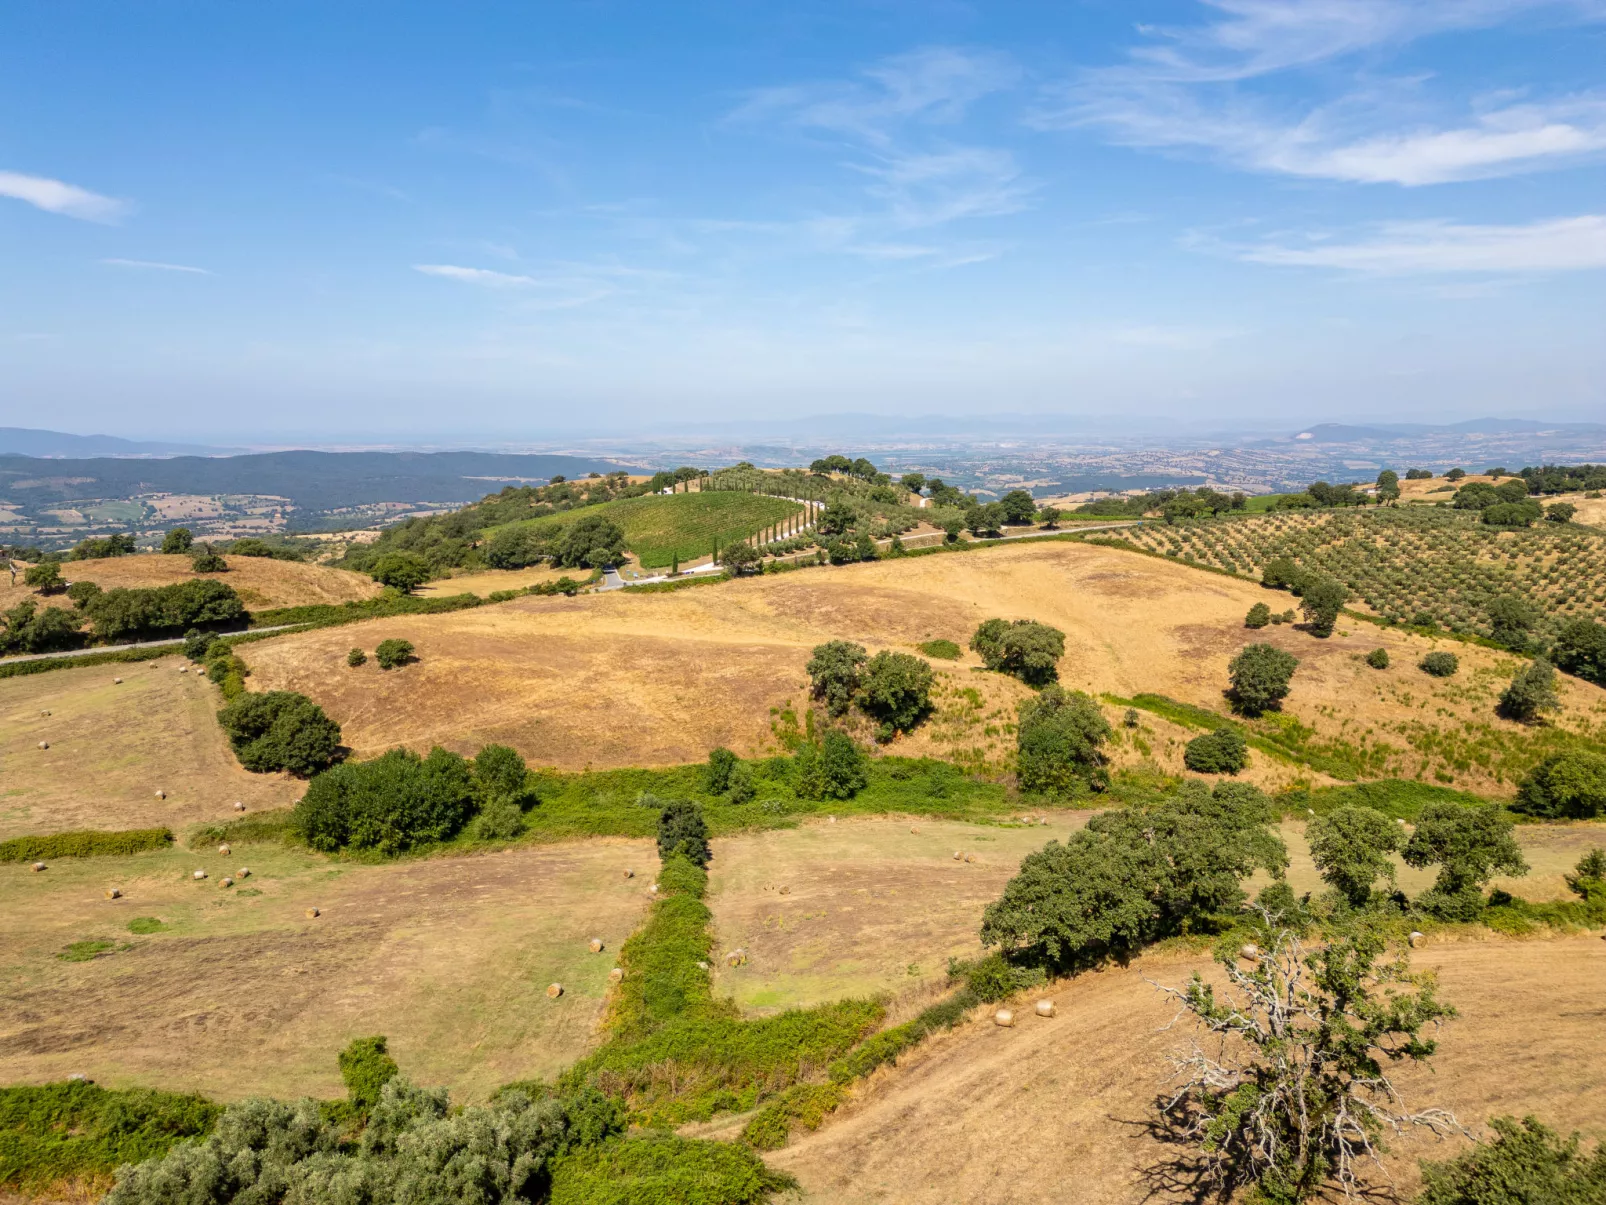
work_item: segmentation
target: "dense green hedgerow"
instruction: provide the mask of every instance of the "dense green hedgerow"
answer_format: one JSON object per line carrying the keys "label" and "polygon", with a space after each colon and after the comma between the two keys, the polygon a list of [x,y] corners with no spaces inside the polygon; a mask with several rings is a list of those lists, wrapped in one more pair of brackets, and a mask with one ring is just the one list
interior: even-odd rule
{"label": "dense green hedgerow", "polygon": [[791,1177],[769,1170],[754,1152],[740,1145],[684,1139],[668,1132],[651,1132],[588,1148],[558,1160],[553,1171],[551,1203],[555,1205],[721,1205],[761,1205],[772,1193],[795,1185]]}
{"label": "dense green hedgerow", "polygon": [[168,847],[174,840],[172,831],[165,827],[147,829],[112,831],[81,830],[40,836],[24,836],[0,842],[0,862],[32,861],[67,857],[122,856]]}
{"label": "dense green hedgerow", "polygon": [[332,852],[343,849],[371,849],[390,856],[418,845],[447,840],[463,828],[474,811],[477,800],[472,768],[465,758],[437,747],[426,758],[406,749],[393,749],[370,761],[346,763],[317,775],[293,810],[296,832],[314,849]]}

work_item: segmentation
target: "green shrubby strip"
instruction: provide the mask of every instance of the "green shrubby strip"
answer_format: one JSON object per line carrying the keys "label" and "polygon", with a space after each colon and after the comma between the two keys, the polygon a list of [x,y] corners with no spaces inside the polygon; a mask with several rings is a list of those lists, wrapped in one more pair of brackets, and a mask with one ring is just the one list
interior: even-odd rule
{"label": "green shrubby strip", "polygon": [[164,848],[172,844],[174,838],[171,829],[164,827],[114,831],[81,830],[48,835],[18,837],[0,843],[0,862],[19,862],[68,857],[123,856]]}

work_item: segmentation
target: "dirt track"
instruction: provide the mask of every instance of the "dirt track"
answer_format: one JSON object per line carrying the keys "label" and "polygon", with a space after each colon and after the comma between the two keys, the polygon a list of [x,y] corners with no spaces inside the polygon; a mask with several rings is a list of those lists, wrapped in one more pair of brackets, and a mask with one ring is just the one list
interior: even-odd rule
{"label": "dirt track", "polygon": [[[1180,985],[1201,960],[1149,957],[1129,968],[1082,976],[1047,993],[1061,1008],[1052,1021],[1028,1017],[1013,1030],[978,1021],[935,1041],[900,1067],[879,1075],[860,1101],[824,1129],[767,1158],[800,1178],[803,1201],[845,1205],[1058,1205],[1121,1205],[1191,1199],[1145,1174],[1176,1155],[1149,1130],[1153,1102],[1169,1083],[1166,1053],[1186,1040],[1186,1026],[1162,1033],[1174,1011],[1143,977]],[[1443,994],[1462,1014],[1444,1030],[1434,1073],[1410,1072],[1398,1079],[1409,1104],[1447,1106],[1476,1132],[1494,1115],[1534,1113],[1556,1127],[1606,1138],[1606,1061],[1599,1041],[1605,1022],[1606,943],[1595,936],[1530,942],[1495,940],[1431,946],[1415,959],[1419,967],[1438,969]],[[1457,1147],[1413,1139],[1399,1144],[1388,1165],[1402,1191],[1415,1186],[1415,1157],[1443,1158]]]}

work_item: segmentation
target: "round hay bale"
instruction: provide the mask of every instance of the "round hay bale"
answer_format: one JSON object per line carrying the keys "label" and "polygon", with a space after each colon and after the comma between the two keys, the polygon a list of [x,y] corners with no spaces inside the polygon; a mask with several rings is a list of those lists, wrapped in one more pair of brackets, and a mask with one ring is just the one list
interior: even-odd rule
{"label": "round hay bale", "polygon": [[220,885],[224,888],[231,888],[234,884],[234,879],[226,875],[221,881]]}
{"label": "round hay bale", "polygon": [[960,851],[955,851],[953,855],[953,860],[957,862],[964,860],[964,854]]}
{"label": "round hay bale", "polygon": [[1046,818],[1042,818],[1040,822],[1041,826],[1048,826],[1050,822],[1048,818],[1044,817]]}
{"label": "round hay bale", "polygon": [[163,789],[159,789],[154,792],[155,797],[159,800],[165,800],[167,793]]}
{"label": "round hay bale", "polygon": [[976,859],[975,855],[971,853],[966,853],[963,860],[967,863],[973,863]]}
{"label": "round hay bale", "polygon": [[235,801],[233,805],[233,809],[238,812],[244,812],[246,809],[246,805],[241,801]]}
{"label": "round hay bale", "polygon": [[747,955],[745,949],[736,949],[728,953],[725,958],[727,965],[731,967],[736,967],[744,964],[747,960]]}
{"label": "round hay bale", "polygon": [[601,953],[604,948],[604,944],[600,938],[594,937],[589,940],[588,945],[589,950],[594,954]]}
{"label": "round hay bale", "polygon": [[1034,1009],[1036,1015],[1045,1018],[1051,1018],[1055,1016],[1057,1012],[1055,1003],[1052,1000],[1044,999],[1036,1002]]}
{"label": "round hay bale", "polygon": [[178,670],[179,673],[188,673],[188,666],[181,666]]}
{"label": "round hay bale", "polygon": [[828,817],[828,823],[834,824],[836,822],[836,818],[833,814]]}
{"label": "round hay bale", "polygon": [[546,990],[546,993],[549,998],[556,999],[562,996],[564,990],[561,984],[555,982],[550,984]]}
{"label": "round hay bale", "polygon": [[318,918],[321,914],[320,909],[314,907],[306,909],[306,916],[309,918]]}
{"label": "round hay bale", "polygon": [[110,900],[115,900],[121,898],[122,894],[120,888],[114,887],[106,889],[105,897]]}
{"label": "round hay bale", "polygon": [[616,984],[622,981],[624,974],[622,968],[616,967],[610,970],[608,977],[610,983]]}
{"label": "round hay bale", "polygon": [[911,826],[910,830],[911,834],[918,834],[919,830],[917,826]]}
{"label": "round hay bale", "polygon": [[779,890],[779,894],[784,895],[789,895],[791,891],[790,885],[783,885]]}
{"label": "round hay bale", "polygon": [[1408,936],[1408,943],[1410,947],[1417,948],[1425,944],[1425,935],[1419,931],[1412,931]]}
{"label": "round hay bale", "polygon": [[634,878],[634,870],[630,868],[626,868],[623,873],[625,879],[628,880]]}
{"label": "round hay bale", "polygon": [[34,872],[42,872],[48,869],[47,864],[41,861],[32,863],[31,870]]}
{"label": "round hay bale", "polygon": [[1261,952],[1255,944],[1251,943],[1247,943],[1240,948],[1239,953],[1239,957],[1245,960],[1253,962],[1258,962],[1261,956]]}
{"label": "round hay bale", "polygon": [[1001,1008],[995,1012],[994,1017],[995,1024],[1000,1027],[1013,1027],[1015,1024],[1015,1016],[1012,1010],[1005,1008]]}
{"label": "round hay bale", "polygon": [[43,717],[48,717],[52,715],[51,711],[47,709],[43,709],[39,714]]}
{"label": "round hay bale", "polygon": [[229,844],[224,843],[219,846],[219,855],[228,856],[232,852]]}
{"label": "round hay bale", "polygon": [[123,680],[121,677],[113,677],[114,684],[122,684]]}
{"label": "round hay bale", "polygon": [[192,873],[192,878],[197,881],[203,880],[208,877],[207,872],[203,869],[197,869]]}
{"label": "round hay bale", "polygon": [[48,741],[43,741],[38,742],[38,748],[42,750],[47,750],[50,748]]}
{"label": "round hay bale", "polygon": [[242,867],[236,874],[235,878],[244,879],[250,877],[251,873],[250,869],[247,867]]}
{"label": "round hay bale", "polygon": [[654,883],[649,886],[649,895],[657,895],[659,891],[659,884]]}

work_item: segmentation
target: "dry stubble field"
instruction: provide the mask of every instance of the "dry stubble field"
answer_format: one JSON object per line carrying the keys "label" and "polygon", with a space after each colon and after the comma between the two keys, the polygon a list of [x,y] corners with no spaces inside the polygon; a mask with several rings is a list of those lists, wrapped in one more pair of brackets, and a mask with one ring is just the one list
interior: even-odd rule
{"label": "dry stubble field", "polygon": [[[1515,744],[1523,729],[1491,716],[1495,695],[1520,662],[1508,654],[1344,620],[1328,641],[1285,626],[1246,631],[1241,620],[1253,602],[1297,602],[1246,583],[1114,549],[1062,542],[768,576],[666,594],[531,598],[449,615],[397,617],[250,645],[240,650],[256,672],[253,689],[297,689],[321,702],[362,757],[401,743],[420,749],[438,743],[465,753],[490,740],[511,744],[533,763],[570,769],[689,763],[722,743],[746,754],[772,747],[771,709],[807,702],[805,665],[813,645],[837,637],[906,651],[922,640],[943,636],[964,645],[980,620],[995,616],[1041,619],[1068,633],[1060,678],[1067,686],[1125,696],[1148,691],[1221,711],[1230,657],[1252,640],[1274,643],[1302,659],[1286,711],[1325,737],[1370,741],[1387,725],[1410,720],[1456,733],[1470,719]],[[969,654],[959,663],[935,663],[945,679],[939,716],[895,750],[1000,759],[1012,743],[1005,729],[1024,686],[980,672]],[[421,661],[398,673],[344,670],[344,650],[394,636],[414,641]],[[1606,716],[1606,691],[1567,678],[1563,722],[1599,727]],[[1149,717],[1151,754],[1167,769],[1178,768],[1184,731]],[[1451,647],[1463,661],[1458,677],[1435,681],[1414,667],[1434,647]],[[1514,783],[1474,764],[1451,775],[1459,787],[1509,795]],[[1305,771],[1255,756],[1249,778],[1273,787]],[[1388,671],[1370,670],[1360,658],[1380,645],[1395,659]],[[1444,762],[1409,756],[1407,772],[1444,770]],[[1125,761],[1142,756],[1128,741],[1116,752]]]}
{"label": "dry stubble field", "polygon": [[[0,838],[78,829],[123,829],[168,825],[177,832],[190,823],[234,819],[233,802],[244,801],[251,811],[288,806],[299,798],[305,785],[283,774],[252,774],[240,768],[214,716],[221,703],[218,689],[176,656],[145,662],[73,668],[0,681],[0,753],[5,775],[0,780]],[[168,793],[165,800],[155,798],[157,789]]]}
{"label": "dry stubble field", "polygon": [[[449,1086],[457,1100],[476,1100],[514,1079],[552,1076],[590,1048],[618,946],[641,921],[658,860],[650,842],[607,839],[459,858],[437,858],[378,865],[345,864],[275,844],[237,844],[229,856],[175,850],[123,858],[61,859],[40,875],[21,864],[0,865],[0,892],[7,920],[0,934],[0,1083],[41,1082],[80,1072],[108,1085],[193,1090],[225,1101],[256,1094],[334,1097],[343,1093],[334,1056],[353,1037],[383,1032],[406,1073],[422,1084]],[[116,947],[82,963],[59,958],[71,943],[97,939],[113,941]],[[126,926],[136,917],[156,917],[168,928],[148,935],[132,935]],[[220,880],[243,866],[253,873],[229,889]],[[605,952],[592,955],[586,942],[602,937]],[[545,995],[552,981],[565,987],[557,1001]],[[108,886],[120,887],[123,899],[106,900]]]}
{"label": "dry stubble field", "polygon": [[[249,610],[361,600],[378,595],[381,588],[367,576],[328,566],[258,557],[226,557],[227,573],[195,575],[188,555],[143,554],[63,563],[62,577],[69,582],[90,581],[107,590],[115,588],[148,588],[174,584],[203,576],[224,582],[234,589]],[[43,599],[23,585],[20,577],[13,587],[8,578],[0,582],[0,606],[9,607],[26,597],[61,606],[72,605],[62,594]]]}

